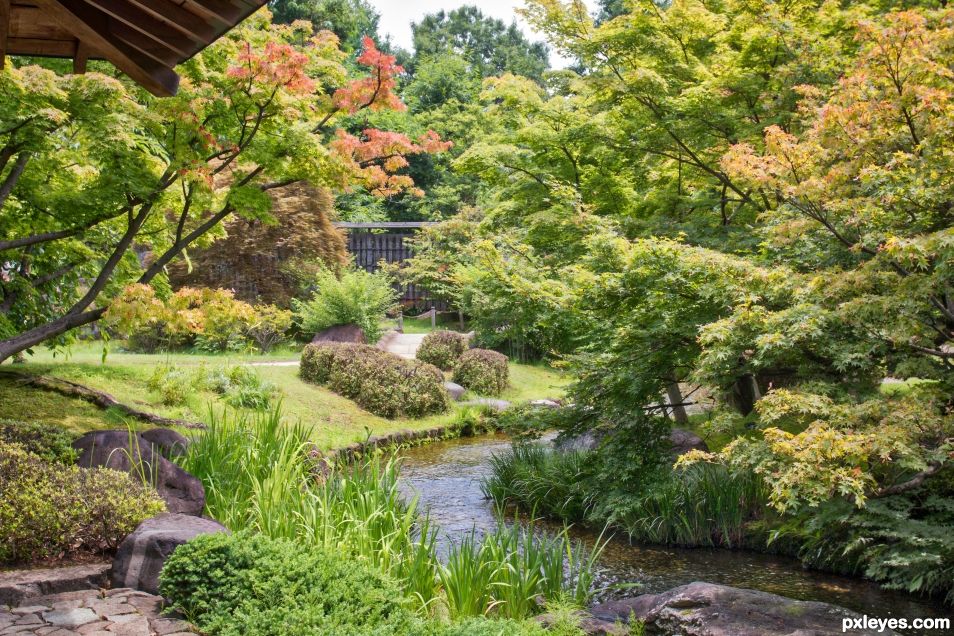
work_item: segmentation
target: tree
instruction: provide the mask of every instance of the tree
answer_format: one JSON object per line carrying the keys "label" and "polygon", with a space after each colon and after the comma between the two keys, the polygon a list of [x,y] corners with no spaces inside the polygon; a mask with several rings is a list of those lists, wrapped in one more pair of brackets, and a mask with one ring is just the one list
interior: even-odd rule
{"label": "tree", "polygon": [[485,16],[476,6],[466,5],[448,12],[441,11],[426,16],[418,23],[412,23],[415,66],[422,61],[447,53],[452,53],[465,59],[480,77],[496,76],[508,72],[528,77],[539,81],[548,66],[548,49],[543,43],[530,43],[514,22],[507,26],[501,20]]}
{"label": "tree", "polygon": [[[110,297],[129,282],[151,283],[187,247],[207,244],[222,234],[221,222],[229,218],[271,219],[269,191],[302,182],[334,189],[362,185],[380,193],[392,193],[413,186],[406,177],[392,174],[404,165],[404,156],[445,147],[432,133],[416,140],[383,131],[367,130],[358,136],[339,132],[335,122],[358,111],[403,108],[393,90],[399,67],[367,38],[358,62],[370,69],[370,75],[349,80],[335,36],[326,30],[314,36],[304,22],[289,26],[271,25],[268,12],[261,12],[182,67],[183,85],[177,97],[156,100],[116,79],[96,73],[63,77],[40,67],[7,65],[0,74],[2,107],[0,111],[0,309],[0,360],[100,318]],[[149,250],[154,258],[144,267],[135,255]]]}
{"label": "tree", "polygon": [[269,6],[273,13],[275,24],[290,24],[297,20],[308,20],[316,31],[327,30],[333,32],[340,40],[344,49],[348,51],[359,51],[364,37],[376,38],[378,34],[378,24],[381,16],[367,0],[270,0]]}

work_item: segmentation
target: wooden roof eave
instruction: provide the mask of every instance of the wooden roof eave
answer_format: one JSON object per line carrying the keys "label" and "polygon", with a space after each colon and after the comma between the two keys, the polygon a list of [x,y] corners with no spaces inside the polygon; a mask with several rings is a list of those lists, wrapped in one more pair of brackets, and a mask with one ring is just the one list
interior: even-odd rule
{"label": "wooden roof eave", "polygon": [[106,59],[156,96],[175,95],[180,80],[173,67],[195,55],[264,4],[266,0],[0,0],[0,64],[6,54],[74,58],[74,72],[84,72],[86,58]]}

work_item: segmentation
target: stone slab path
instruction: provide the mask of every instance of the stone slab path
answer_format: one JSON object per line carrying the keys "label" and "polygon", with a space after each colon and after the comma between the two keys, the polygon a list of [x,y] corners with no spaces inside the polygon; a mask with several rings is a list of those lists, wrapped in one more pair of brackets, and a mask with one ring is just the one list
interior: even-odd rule
{"label": "stone slab path", "polygon": [[24,599],[21,606],[9,609],[5,605],[0,610],[0,635],[37,636],[196,636],[197,632],[185,621],[161,615],[162,601],[160,597],[126,588],[107,590],[82,590]]}
{"label": "stone slab path", "polygon": [[381,349],[393,353],[403,358],[410,359],[415,358],[417,351],[427,334],[406,334],[395,332],[389,332],[383,336],[376,346]]}

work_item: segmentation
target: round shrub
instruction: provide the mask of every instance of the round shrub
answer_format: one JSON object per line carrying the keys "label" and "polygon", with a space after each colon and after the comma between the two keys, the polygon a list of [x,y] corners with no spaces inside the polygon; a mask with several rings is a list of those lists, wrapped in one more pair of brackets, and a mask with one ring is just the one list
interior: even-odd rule
{"label": "round shrub", "polygon": [[420,633],[420,623],[407,608],[401,591],[393,581],[362,563],[343,558],[341,554],[329,553],[310,545],[248,533],[202,535],[177,548],[165,565],[160,578],[160,593],[165,597],[205,634],[254,636],[322,634],[391,635]]}
{"label": "round shrub", "polygon": [[28,452],[36,454],[46,461],[55,463],[74,464],[79,454],[72,447],[73,435],[56,425],[0,419],[0,442],[9,442],[19,444]]}
{"label": "round shrub", "polygon": [[323,343],[307,346],[303,352],[300,370],[301,379],[326,386],[331,390],[354,401],[367,411],[383,417],[421,417],[450,409],[450,399],[444,387],[444,377],[440,370],[432,365],[415,360],[407,360],[369,345],[342,343]]}
{"label": "round shrub", "polygon": [[429,333],[423,340],[416,354],[416,358],[444,370],[451,370],[468,347],[468,340],[466,336],[457,332],[442,330]]}
{"label": "round shrub", "polygon": [[125,473],[103,468],[86,469],[71,465],[52,464],[18,444],[0,442],[0,528],[0,562],[27,562],[75,552],[100,552],[114,549],[140,522],[165,510],[165,505],[155,492]]}
{"label": "round shrub", "polygon": [[498,395],[508,386],[509,378],[508,358],[502,354],[491,350],[481,349],[471,349],[462,354],[454,370],[453,378],[455,382],[480,395]]}

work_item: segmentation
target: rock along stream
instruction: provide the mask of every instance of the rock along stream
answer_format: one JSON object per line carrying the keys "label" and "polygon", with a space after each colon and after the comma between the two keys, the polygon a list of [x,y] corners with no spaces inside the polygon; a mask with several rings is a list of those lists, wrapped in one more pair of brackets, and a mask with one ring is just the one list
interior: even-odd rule
{"label": "rock along stream", "polygon": [[[864,614],[880,617],[949,617],[952,613],[940,603],[903,593],[883,590],[876,584],[860,579],[829,574],[804,569],[797,560],[754,552],[719,549],[686,549],[629,544],[624,535],[617,534],[606,546],[599,564],[598,598],[631,596],[659,592],[694,581],[705,581],[769,592],[797,599],[821,601],[840,605]],[[403,452],[401,487],[406,496],[419,495],[421,509],[430,511],[431,519],[442,529],[437,548],[443,553],[448,543],[476,528],[478,533],[494,529],[498,522],[491,503],[483,496],[480,486],[482,478],[489,473],[489,457],[509,448],[510,441],[502,436],[485,436],[430,443]],[[596,534],[581,529],[571,532],[590,546],[596,541]]]}

